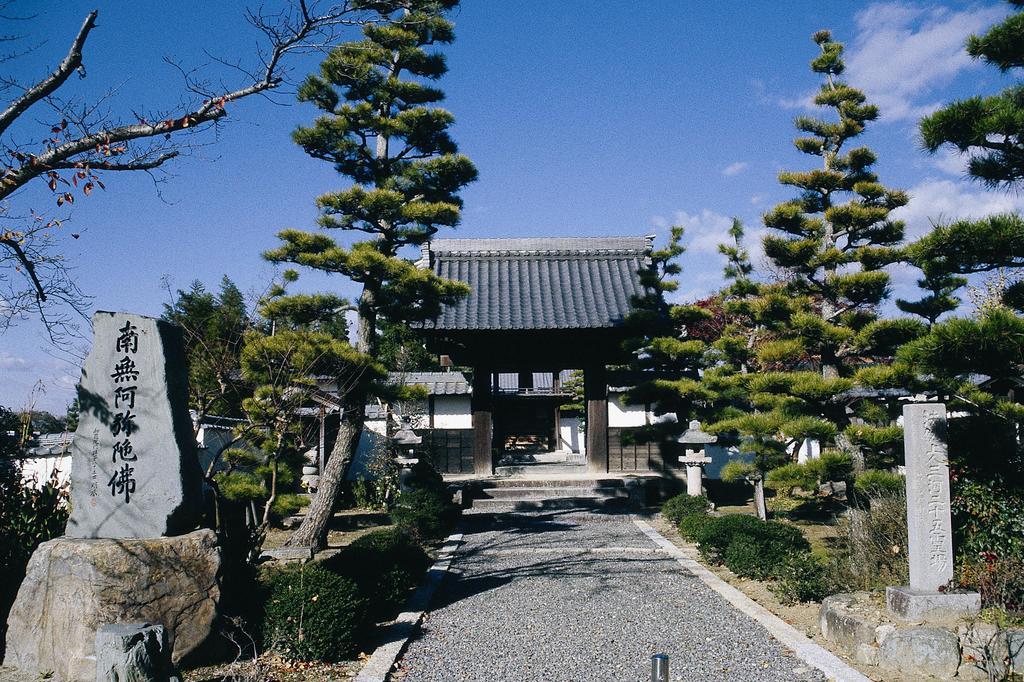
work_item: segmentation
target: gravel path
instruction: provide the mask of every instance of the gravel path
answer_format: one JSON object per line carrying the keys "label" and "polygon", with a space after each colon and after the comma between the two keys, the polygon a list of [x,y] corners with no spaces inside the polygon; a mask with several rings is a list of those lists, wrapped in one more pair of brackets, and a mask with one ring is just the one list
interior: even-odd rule
{"label": "gravel path", "polygon": [[649,680],[651,654],[661,652],[671,655],[672,680],[728,680],[759,681],[823,680],[825,676],[791,654],[754,621],[740,613],[641,534],[627,514],[570,511],[553,513],[491,515],[470,513],[465,516],[465,541],[448,577],[436,595],[419,637],[411,642],[400,664],[402,682],[535,680],[598,681]]}

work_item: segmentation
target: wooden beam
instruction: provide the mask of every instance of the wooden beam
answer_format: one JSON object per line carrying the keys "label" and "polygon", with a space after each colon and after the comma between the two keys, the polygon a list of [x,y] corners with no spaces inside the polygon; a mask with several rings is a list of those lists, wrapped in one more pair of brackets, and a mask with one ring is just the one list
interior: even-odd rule
{"label": "wooden beam", "polygon": [[473,374],[471,404],[474,439],[473,453],[474,461],[474,474],[484,476],[489,476],[493,474],[492,446],[492,418],[493,402],[491,392],[491,373],[488,368],[476,367]]}
{"label": "wooden beam", "polygon": [[593,473],[607,473],[609,454],[608,445],[608,393],[606,369],[603,365],[589,367],[584,370],[584,395],[587,413],[586,432],[586,454],[588,470]]}

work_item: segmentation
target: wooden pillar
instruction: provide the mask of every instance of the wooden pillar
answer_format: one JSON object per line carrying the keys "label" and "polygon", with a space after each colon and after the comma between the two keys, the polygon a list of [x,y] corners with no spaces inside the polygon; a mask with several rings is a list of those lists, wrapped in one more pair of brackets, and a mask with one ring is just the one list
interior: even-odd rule
{"label": "wooden pillar", "polygon": [[492,411],[493,407],[491,379],[491,371],[486,368],[476,367],[473,374],[471,403],[474,438],[473,452],[474,460],[474,473],[478,475],[489,476],[493,474],[492,453]]}
{"label": "wooden pillar", "polygon": [[594,473],[604,473],[608,471],[608,392],[606,371],[604,366],[596,366],[584,369],[584,394],[587,415],[586,432],[586,454],[588,471]]}

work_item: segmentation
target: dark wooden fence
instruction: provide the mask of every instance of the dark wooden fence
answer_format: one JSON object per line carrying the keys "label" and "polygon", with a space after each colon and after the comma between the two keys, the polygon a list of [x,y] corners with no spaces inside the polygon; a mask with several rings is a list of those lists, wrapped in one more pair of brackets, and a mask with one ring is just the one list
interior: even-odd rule
{"label": "dark wooden fence", "polygon": [[473,447],[473,429],[429,429],[419,432],[423,439],[423,446],[435,470],[444,474],[472,474],[474,470]]}
{"label": "dark wooden fence", "polygon": [[662,446],[655,442],[641,442],[634,436],[638,429],[618,427],[609,427],[608,432],[608,441],[609,453],[608,468],[610,472],[663,472],[667,469],[673,468],[676,460],[674,448]]}

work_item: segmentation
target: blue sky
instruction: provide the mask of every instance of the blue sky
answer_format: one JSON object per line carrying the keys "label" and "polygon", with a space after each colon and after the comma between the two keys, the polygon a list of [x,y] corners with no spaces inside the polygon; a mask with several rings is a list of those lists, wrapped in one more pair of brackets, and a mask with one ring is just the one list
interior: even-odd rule
{"label": "blue sky", "polygon": [[[881,181],[910,191],[912,202],[901,211],[911,235],[922,234],[933,221],[1024,208],[1024,199],[1014,194],[990,192],[963,178],[963,162],[952,154],[925,155],[916,137],[917,119],[946,100],[1004,88],[1011,78],[971,61],[961,49],[965,38],[1006,16],[1010,6],[999,2],[912,3],[791,0],[785,3],[675,1],[554,3],[545,0],[467,1],[456,15],[457,41],[446,50],[451,72],[440,82],[457,122],[453,136],[480,170],[480,180],[465,191],[463,222],[454,236],[585,236],[666,234],[669,225],[683,224],[689,236],[679,297],[693,299],[708,294],[720,284],[721,262],[716,250],[733,215],[745,221],[754,248],[765,209],[793,194],[776,182],[778,170],[810,168],[815,160],[794,150],[792,118],[805,110],[818,83],[807,64],[817,51],[809,36],[824,27],[847,45],[848,78],[882,108],[882,118],[860,139],[878,152]],[[193,156],[170,163],[157,191],[146,175],[106,174],[107,189],[75,203],[67,229],[83,236],[64,245],[83,289],[94,296],[94,308],[158,315],[168,298],[162,280],[180,289],[197,279],[214,286],[225,273],[253,297],[263,291],[275,270],[259,258],[281,228],[313,226],[315,195],[346,185],[327,164],[307,158],[290,140],[290,131],[313,118],[314,110],[284,97],[285,107],[254,98],[229,109],[230,122]],[[236,78],[203,54],[250,58],[258,36],[241,20],[245,2],[132,3],[121,1],[47,3],[23,0],[20,11],[38,14],[15,28],[43,46],[0,69],[26,82],[44,74],[60,57],[89,9],[99,8],[99,23],[86,48],[87,79],[73,83],[79,96],[88,98],[115,88],[108,105],[114,114],[172,109],[181,96],[181,76],[162,60],[168,55],[230,84]],[[61,412],[72,396],[79,368],[48,350],[37,325],[26,321],[0,337],[0,404],[23,408],[37,379],[46,385],[36,407]],[[53,206],[43,187],[17,195],[8,210]],[[343,280],[306,275],[301,285],[352,293]],[[896,294],[913,294],[913,272],[896,271]],[[311,55],[290,62],[296,77],[315,68],[318,59]],[[48,120],[42,108],[34,120]]]}

